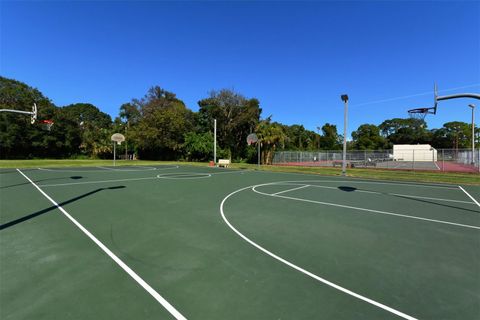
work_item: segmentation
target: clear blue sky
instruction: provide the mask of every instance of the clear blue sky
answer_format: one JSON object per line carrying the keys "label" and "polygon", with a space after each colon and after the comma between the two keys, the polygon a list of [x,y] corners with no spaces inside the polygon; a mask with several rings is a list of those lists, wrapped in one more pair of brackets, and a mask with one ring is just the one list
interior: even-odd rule
{"label": "clear blue sky", "polygon": [[[441,95],[462,92],[480,92],[480,1],[437,1],[272,2],[218,2],[214,1],[182,2],[79,1],[75,2],[47,1],[2,2],[0,6],[0,75],[25,82],[39,89],[59,106],[80,102],[89,102],[115,117],[121,104],[143,96],[151,85],[158,85],[177,94],[191,110],[198,110],[197,101],[206,97],[211,89],[232,88],[248,97],[260,99],[264,117],[272,114],[274,120],[287,124],[302,124],[311,131],[328,122],[338,125],[339,132],[343,132],[343,107],[339,94],[348,93],[350,97],[349,133],[363,123],[380,124],[384,119],[407,116],[407,109],[433,105],[433,82],[438,83]],[[438,115],[427,117],[429,128],[440,127],[443,123],[455,120],[469,122],[471,114],[467,104],[480,101],[462,100],[440,102]],[[389,99],[409,95],[415,96],[403,99]],[[441,91],[465,86],[469,88]],[[372,103],[380,100],[391,101]]]}

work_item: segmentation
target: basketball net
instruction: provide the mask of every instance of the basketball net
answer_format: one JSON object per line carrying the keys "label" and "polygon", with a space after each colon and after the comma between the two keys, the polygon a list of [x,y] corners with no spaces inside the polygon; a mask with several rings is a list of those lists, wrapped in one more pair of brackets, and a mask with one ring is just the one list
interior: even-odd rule
{"label": "basketball net", "polygon": [[435,114],[436,108],[434,107],[432,108],[422,108],[412,109],[408,111],[409,116],[411,119],[424,120],[427,115],[427,114],[432,113],[430,114]]}
{"label": "basketball net", "polygon": [[411,119],[424,120],[426,117],[428,113],[426,112],[409,112],[409,116]]}
{"label": "basketball net", "polygon": [[51,131],[53,124],[54,126],[54,121],[52,120],[42,120],[41,123],[44,129],[48,131]]}

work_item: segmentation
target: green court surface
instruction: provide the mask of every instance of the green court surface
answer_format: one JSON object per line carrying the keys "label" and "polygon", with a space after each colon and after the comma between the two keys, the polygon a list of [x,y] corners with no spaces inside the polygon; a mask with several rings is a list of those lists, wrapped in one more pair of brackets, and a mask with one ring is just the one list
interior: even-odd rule
{"label": "green court surface", "polygon": [[0,170],[0,319],[368,319],[480,319],[480,186],[467,186],[373,181],[317,175],[167,165],[151,167],[108,167]]}

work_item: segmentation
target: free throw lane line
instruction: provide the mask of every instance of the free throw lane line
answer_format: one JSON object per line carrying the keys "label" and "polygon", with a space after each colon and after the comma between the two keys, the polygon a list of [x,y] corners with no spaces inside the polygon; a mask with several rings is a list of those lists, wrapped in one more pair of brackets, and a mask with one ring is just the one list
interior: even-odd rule
{"label": "free throw lane line", "polygon": [[[448,202],[463,203],[467,204],[476,205],[476,203],[469,201],[457,200],[451,199],[447,199],[431,197],[416,196],[412,195],[395,193],[385,193],[374,191],[359,190],[355,190],[355,192],[364,193],[383,195],[391,195],[404,197],[409,198],[415,198],[431,200],[444,201]],[[318,185],[311,184],[310,187],[321,188],[329,189],[338,191],[342,191],[337,187],[333,187]],[[287,185],[305,185],[296,183],[298,184],[287,183],[289,184],[284,184]],[[273,195],[280,194],[278,193],[274,193]]]}
{"label": "free throw lane line", "polygon": [[401,214],[384,211],[344,205],[333,203],[312,200],[300,198],[284,196],[280,195],[266,193],[256,190],[256,187],[263,186],[263,185],[252,186],[251,188],[253,192],[267,196],[281,198],[285,199],[305,202],[317,204],[344,208],[356,210],[366,212],[386,215],[419,220],[443,224],[475,229],[480,230],[480,226],[476,226],[457,223],[446,221],[426,218],[410,215]]}
{"label": "free throw lane line", "polygon": [[38,186],[27,176],[22,172],[22,171],[18,169],[16,170],[23,176],[43,195],[58,209],[74,224],[114,261],[129,275],[141,286],[155,299],[173,316],[178,320],[186,320],[186,318],[178,311],[166,300],[156,291],[137,274],[129,267],[109,249],[75,219]]}
{"label": "free throw lane line", "polygon": [[253,188],[255,186],[250,186],[243,188],[239,189],[227,195],[222,201],[220,205],[220,212],[223,219],[227,226],[232,230],[239,236],[244,240],[259,250],[275,259],[300,272],[312,278],[333,288],[356,298],[373,305],[384,310],[394,314],[402,318],[409,320],[418,320],[411,316],[401,312],[388,306],[366,297],[352,291],[334,283],[329,281],[306,270],[276,255],[253,241],[247,237],[235,228],[228,220],[225,215],[224,210],[224,205],[227,200],[234,195],[245,190]]}
{"label": "free throw lane line", "polygon": [[309,187],[309,185],[303,185],[299,187],[286,190],[275,193],[272,195],[276,195],[289,192],[305,188]]}
{"label": "free throw lane line", "polygon": [[465,189],[460,186],[458,187],[471,199],[480,207],[480,203],[468,193]]}

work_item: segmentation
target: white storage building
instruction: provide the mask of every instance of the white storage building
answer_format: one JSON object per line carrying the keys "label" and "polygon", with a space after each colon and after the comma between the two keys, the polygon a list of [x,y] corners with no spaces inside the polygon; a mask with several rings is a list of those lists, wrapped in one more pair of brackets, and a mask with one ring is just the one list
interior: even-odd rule
{"label": "white storage building", "polygon": [[393,145],[393,159],[396,161],[429,161],[433,162],[437,161],[437,150],[432,147],[428,144],[419,144],[415,145],[405,144],[400,145]]}

